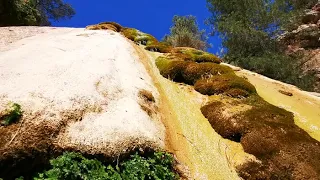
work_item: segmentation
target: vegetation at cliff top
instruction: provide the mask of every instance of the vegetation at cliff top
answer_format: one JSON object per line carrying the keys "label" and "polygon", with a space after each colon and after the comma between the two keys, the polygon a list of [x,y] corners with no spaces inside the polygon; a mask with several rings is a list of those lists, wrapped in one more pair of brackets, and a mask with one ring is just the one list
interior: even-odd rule
{"label": "vegetation at cliff top", "polygon": [[276,38],[286,30],[290,30],[296,23],[299,18],[299,14],[304,10],[311,5],[315,4],[317,0],[303,0],[299,1],[291,0],[277,0],[273,1],[255,0],[233,0],[229,1],[219,0],[207,0],[209,9],[212,14],[208,21],[213,30],[213,34],[218,34],[222,39],[223,45],[227,50],[224,57],[225,61],[232,63],[275,79],[296,85],[307,90],[311,90],[314,80],[312,74],[304,74],[300,68],[299,59],[302,57],[298,54],[288,56],[285,52],[286,47],[281,44]]}
{"label": "vegetation at cliff top", "polygon": [[0,2],[0,26],[16,26],[35,25],[39,25],[46,26],[51,24],[51,21],[58,21],[58,20],[71,18],[75,13],[75,11],[70,4],[63,2],[63,0],[26,0],[28,1],[22,0],[5,0]]}
{"label": "vegetation at cliff top", "polygon": [[163,39],[163,41],[173,46],[174,47],[190,47],[195,48],[201,50],[205,50],[211,46],[208,42],[208,37],[205,31],[206,30],[200,30],[197,23],[196,18],[196,17],[191,15],[187,16],[176,16],[178,15],[174,16],[172,21],[173,23],[172,27],[170,29],[170,34],[166,35]]}

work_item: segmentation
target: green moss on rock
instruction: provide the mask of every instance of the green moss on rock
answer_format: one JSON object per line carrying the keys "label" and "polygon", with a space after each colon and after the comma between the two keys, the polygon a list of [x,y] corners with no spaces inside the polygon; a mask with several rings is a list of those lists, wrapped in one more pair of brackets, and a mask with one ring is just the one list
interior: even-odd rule
{"label": "green moss on rock", "polygon": [[239,103],[251,106],[248,110],[226,116],[230,105],[220,102],[212,102],[201,108],[202,114],[206,117],[213,128],[218,133],[223,137],[241,143],[245,152],[253,155],[259,159],[262,163],[252,162],[248,162],[238,167],[238,172],[241,177],[245,179],[317,179],[320,174],[320,146],[319,142],[313,139],[307,132],[295,125],[293,114],[283,109],[270,104],[257,95],[252,95],[246,99],[238,100]]}
{"label": "green moss on rock", "polygon": [[255,87],[250,83],[244,79],[240,77],[239,77],[232,73],[232,74],[215,75],[207,79],[202,79],[198,80],[195,84],[195,90],[201,93],[202,94],[209,95],[220,94],[225,93],[229,95],[236,96],[236,91],[242,95],[248,96],[248,94],[256,93]]}
{"label": "green moss on rock", "polygon": [[149,45],[147,45],[147,47],[145,49],[150,51],[164,53],[170,53],[172,50],[172,46],[169,45],[169,44],[162,42],[155,42],[157,43],[153,43]]}
{"label": "green moss on rock", "polygon": [[135,40],[136,37],[137,39],[138,34],[138,30],[137,30],[133,28],[125,28],[122,30],[122,34],[127,38],[133,41]]}
{"label": "green moss on rock", "polygon": [[175,53],[177,53],[176,57],[177,56],[182,56],[178,54],[182,54],[185,55],[184,59],[188,61],[199,62],[197,63],[206,62],[210,62],[219,64],[223,61],[221,59],[214,55],[207,52],[206,52],[199,50],[191,48],[176,48]]}
{"label": "green moss on rock", "polygon": [[0,120],[1,124],[7,126],[18,121],[21,118],[22,114],[21,106],[19,104],[15,103],[9,103],[7,108],[4,112],[0,114]]}
{"label": "green moss on rock", "polygon": [[134,39],[134,42],[139,43],[137,44],[148,45],[146,46],[151,45],[159,42],[158,41],[156,38],[149,34],[145,34],[143,33],[139,35]]}
{"label": "green moss on rock", "polygon": [[114,22],[103,22],[95,25],[90,25],[86,27],[86,29],[91,30],[111,30],[117,32],[123,31],[122,30],[123,27],[119,24]]}
{"label": "green moss on rock", "polygon": [[226,66],[213,63],[199,63],[188,61],[181,61],[173,59],[169,57],[160,57],[156,59],[156,64],[160,71],[161,75],[165,76],[164,77],[172,79],[173,81],[184,82],[193,85],[197,80],[201,79],[205,79],[210,77],[214,75],[223,74],[234,74],[232,69]]}

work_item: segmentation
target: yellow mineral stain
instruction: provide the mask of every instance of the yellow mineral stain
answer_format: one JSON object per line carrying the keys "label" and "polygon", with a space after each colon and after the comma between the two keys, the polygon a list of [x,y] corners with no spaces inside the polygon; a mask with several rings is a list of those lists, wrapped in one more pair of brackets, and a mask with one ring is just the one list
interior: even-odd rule
{"label": "yellow mineral stain", "polygon": [[235,166],[239,165],[254,157],[245,153],[241,145],[223,138],[213,130],[207,119],[202,114],[200,108],[208,101],[208,97],[198,93],[190,86],[175,83],[161,76],[155,64],[155,59],[162,54],[144,51],[139,47],[133,44],[142,62],[153,79],[160,94],[160,111],[163,117],[162,120],[166,128],[167,134],[166,145],[168,150],[173,152],[181,162],[189,168],[191,176],[190,179],[226,180],[240,179],[235,170]]}
{"label": "yellow mineral stain", "polygon": [[[249,81],[251,83],[256,87],[258,94],[268,102],[279,107],[281,107],[289,111],[294,113],[295,117],[295,122],[299,127],[303,129],[310,134],[310,136],[319,141],[320,141],[320,98],[308,92],[303,91],[294,86],[277,81],[267,78],[261,75],[244,70],[242,70],[237,72],[237,75],[246,77]],[[278,91],[280,90],[288,92],[293,93],[293,96],[288,96],[283,94]]]}

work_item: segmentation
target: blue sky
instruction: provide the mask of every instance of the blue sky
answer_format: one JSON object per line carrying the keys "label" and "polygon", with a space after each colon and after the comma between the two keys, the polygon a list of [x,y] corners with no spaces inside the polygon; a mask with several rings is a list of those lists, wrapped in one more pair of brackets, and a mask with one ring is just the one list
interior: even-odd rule
{"label": "blue sky", "polygon": [[[124,26],[136,28],[144,32],[154,35],[157,39],[161,40],[164,35],[169,33],[170,26],[172,25],[172,17],[175,15],[193,15],[197,17],[198,23],[201,29],[206,29],[209,33],[209,28],[204,23],[205,19],[209,17],[210,15],[206,6],[206,0],[159,0],[155,1],[149,0],[97,0],[93,1],[75,0],[64,0],[73,6],[76,11],[76,15],[71,19],[53,23],[53,26],[76,27],[84,27],[91,24],[94,24],[105,21],[114,21],[119,23]],[[214,47],[208,50],[213,53],[218,52],[221,42],[218,37],[211,37],[210,42]]]}

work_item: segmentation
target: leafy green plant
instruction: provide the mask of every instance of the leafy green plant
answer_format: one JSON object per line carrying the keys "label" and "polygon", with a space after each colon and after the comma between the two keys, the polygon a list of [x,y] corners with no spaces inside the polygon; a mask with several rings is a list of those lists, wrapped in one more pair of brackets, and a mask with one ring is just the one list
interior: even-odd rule
{"label": "leafy green plant", "polygon": [[108,179],[112,177],[116,179],[115,177],[119,176],[112,167],[107,167],[107,171],[105,166],[99,161],[95,159],[90,160],[85,158],[81,154],[72,152],[67,152],[57,158],[50,161],[51,166],[52,164],[52,169],[39,174],[38,177],[34,178],[35,180],[54,179],[66,179],[70,180],[85,179]]}
{"label": "leafy green plant", "polygon": [[131,155],[129,159],[125,160],[118,165],[114,166],[110,165],[104,165],[99,161],[95,159],[88,159],[83,156],[79,153],[71,152],[67,152],[57,158],[50,161],[52,168],[48,170],[38,174],[39,175],[33,179],[36,180],[51,180],[55,179],[59,180],[61,179],[76,180],[81,179],[86,180],[90,179],[101,180],[140,180],[149,179],[162,180],[160,179],[171,180],[177,179],[180,177],[172,170],[174,159],[170,154],[162,152],[156,152],[151,155],[147,157],[142,156],[137,153],[133,155]]}
{"label": "leafy green plant", "polygon": [[174,161],[172,156],[166,153],[160,152],[156,152],[151,156],[147,158],[141,156],[137,154],[132,155],[130,160],[123,162],[120,166],[123,170],[121,174],[123,180],[140,180],[149,179],[162,180],[160,179],[171,180],[177,179],[179,178],[177,174],[172,171],[173,161]]}
{"label": "leafy green plant", "polygon": [[9,102],[8,107],[5,111],[1,117],[0,115],[0,120],[2,120],[1,124],[5,125],[6,126],[7,126],[19,120],[22,115],[22,113],[21,106],[19,104],[15,103],[10,103]]}

